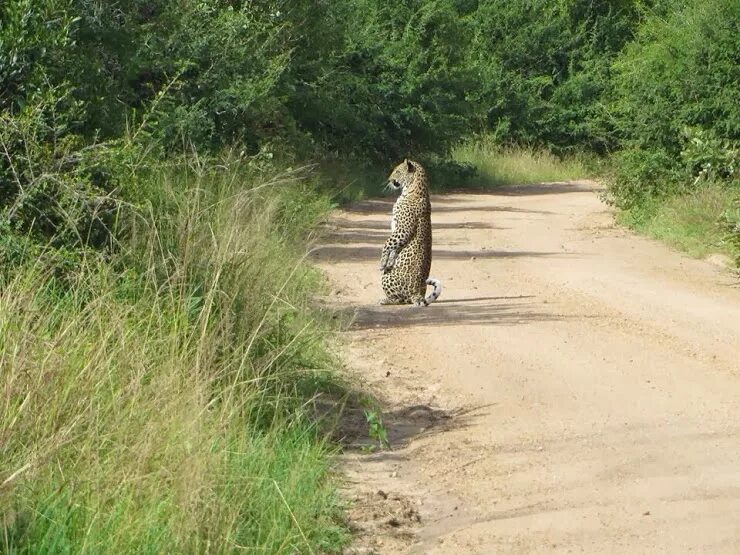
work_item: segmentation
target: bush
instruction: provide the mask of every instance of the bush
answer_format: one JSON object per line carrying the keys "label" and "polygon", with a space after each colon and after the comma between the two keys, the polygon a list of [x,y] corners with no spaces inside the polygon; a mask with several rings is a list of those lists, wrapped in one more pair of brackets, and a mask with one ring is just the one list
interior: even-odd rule
{"label": "bush", "polygon": [[610,62],[633,35],[641,3],[629,0],[614,2],[594,2],[587,0],[510,2],[505,0],[481,0],[471,22],[472,40],[467,60],[478,77],[477,85],[469,94],[479,108],[480,125],[475,131],[491,134],[496,142],[526,144],[550,148],[561,154],[586,150],[603,153],[615,146],[612,126],[602,100],[603,94],[610,89]]}
{"label": "bush", "polygon": [[732,205],[728,206],[720,219],[720,224],[724,233],[724,240],[728,242],[734,251],[735,264],[740,268],[740,193],[738,193]]}
{"label": "bush", "polygon": [[699,178],[735,180],[738,145],[740,138],[740,66],[737,62],[740,40],[736,23],[740,17],[740,5],[732,0],[712,0],[707,2],[663,2],[645,19],[634,42],[630,43],[614,64],[614,94],[611,107],[626,153],[618,158],[619,172],[616,184],[612,189],[619,205],[627,207],[634,205],[638,198],[669,194],[679,185],[689,185]]}
{"label": "bush", "polygon": [[5,229],[56,247],[75,248],[86,246],[104,247],[109,239],[109,230],[114,204],[107,194],[113,186],[97,172],[100,153],[104,146],[85,145],[80,136],[69,131],[68,122],[74,103],[66,92],[50,89],[14,113],[0,113],[0,223]]}
{"label": "bush", "polygon": [[614,172],[610,182],[608,199],[620,209],[631,209],[654,198],[663,197],[679,192],[680,188],[679,176],[680,172],[676,167],[675,160],[666,150],[651,150],[627,149],[614,154],[613,163]]}
{"label": "bush", "polygon": [[686,128],[684,132],[685,145],[680,154],[683,164],[688,175],[694,177],[694,181],[704,180],[715,181],[721,180],[732,182],[740,179],[740,146],[727,139],[720,139],[713,132],[700,129]]}

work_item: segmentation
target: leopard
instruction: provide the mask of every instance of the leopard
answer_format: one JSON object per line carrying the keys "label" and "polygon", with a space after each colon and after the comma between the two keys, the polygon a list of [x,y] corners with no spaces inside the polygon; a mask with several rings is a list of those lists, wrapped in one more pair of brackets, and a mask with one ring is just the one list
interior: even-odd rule
{"label": "leopard", "polygon": [[[442,293],[442,282],[438,279],[429,277],[432,260],[432,242],[431,205],[427,172],[419,162],[407,158],[394,168],[388,179],[386,187],[400,194],[393,207],[391,222],[391,233],[385,242],[381,253],[380,268],[382,272],[381,285],[386,296],[378,302],[382,305],[411,304],[417,307],[424,307],[437,300]],[[432,292],[426,296],[427,285],[432,285]]]}

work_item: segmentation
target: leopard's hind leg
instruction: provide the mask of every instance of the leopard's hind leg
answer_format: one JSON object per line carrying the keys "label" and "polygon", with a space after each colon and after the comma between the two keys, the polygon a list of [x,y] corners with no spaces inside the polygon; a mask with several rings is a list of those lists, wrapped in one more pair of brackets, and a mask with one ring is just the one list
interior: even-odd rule
{"label": "leopard's hind leg", "polygon": [[408,302],[407,298],[403,294],[401,285],[397,277],[393,275],[393,269],[383,274],[381,282],[385,297],[379,301],[379,305],[392,305],[407,304]]}

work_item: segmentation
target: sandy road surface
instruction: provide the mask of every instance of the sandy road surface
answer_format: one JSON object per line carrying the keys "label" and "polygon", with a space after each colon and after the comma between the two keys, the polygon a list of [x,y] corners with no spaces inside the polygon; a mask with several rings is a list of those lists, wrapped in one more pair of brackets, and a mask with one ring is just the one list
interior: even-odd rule
{"label": "sandy road surface", "polygon": [[693,260],[617,228],[590,183],[511,187],[492,194],[455,194],[433,197],[434,257],[431,275],[444,281],[441,301],[425,309],[375,306],[381,295],[377,265],[393,199],[363,202],[335,215],[324,243],[313,258],[335,284],[331,302],[356,313],[354,324],[344,335],[346,364],[383,398],[393,450],[368,455],[357,452],[346,457],[360,538],[355,553],[626,553],[740,553],[740,289],[731,273],[706,262]]}

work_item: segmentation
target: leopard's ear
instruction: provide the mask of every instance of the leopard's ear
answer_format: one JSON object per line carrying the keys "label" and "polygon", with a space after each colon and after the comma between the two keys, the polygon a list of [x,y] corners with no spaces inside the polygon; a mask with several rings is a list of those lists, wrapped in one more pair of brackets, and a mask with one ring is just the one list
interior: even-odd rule
{"label": "leopard's ear", "polygon": [[405,159],[404,161],[406,165],[408,172],[413,173],[416,169],[416,168],[412,161]]}

